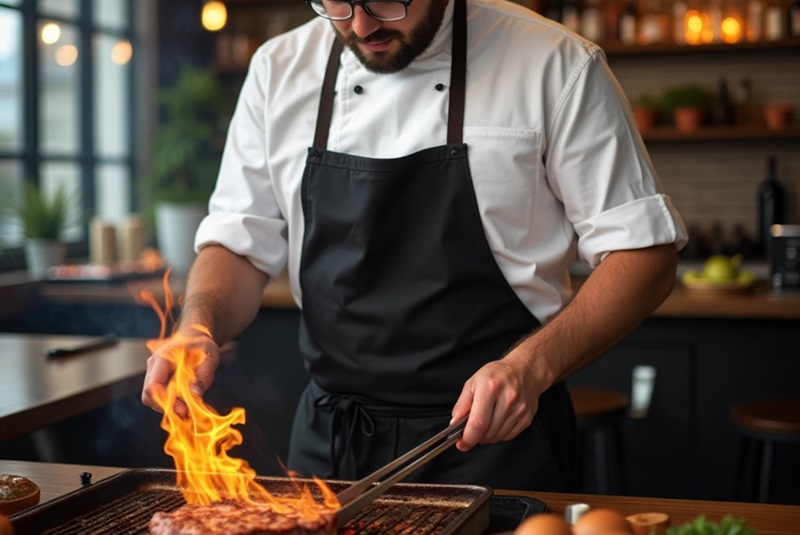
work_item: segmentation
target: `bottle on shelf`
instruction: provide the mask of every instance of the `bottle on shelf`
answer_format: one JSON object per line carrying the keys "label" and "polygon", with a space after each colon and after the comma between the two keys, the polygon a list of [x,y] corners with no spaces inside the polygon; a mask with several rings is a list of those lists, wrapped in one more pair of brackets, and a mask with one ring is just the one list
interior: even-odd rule
{"label": "bottle on shelf", "polygon": [[630,46],[636,44],[637,40],[639,20],[636,3],[636,0],[628,0],[625,5],[620,17],[619,39],[622,44]]}
{"label": "bottle on shelf", "polygon": [[643,4],[641,15],[639,21],[638,42],[642,45],[656,44],[665,42],[668,31],[668,18],[664,10],[661,0],[645,0]]}
{"label": "bottle on shelf", "polygon": [[570,30],[580,34],[581,28],[581,14],[580,7],[577,0],[564,0],[561,12],[561,23]]}
{"label": "bottle on shelf", "polygon": [[746,4],[745,29],[747,40],[751,42],[757,42],[763,39],[763,20],[764,8],[762,0],[748,0]]}
{"label": "bottle on shelf", "polygon": [[673,4],[672,22],[673,32],[673,39],[676,44],[686,44],[685,29],[685,19],[688,8],[686,2],[682,0],[676,0]]}
{"label": "bottle on shelf", "polygon": [[708,11],[712,31],[711,36],[711,43],[718,43],[722,41],[722,13],[723,9],[721,0],[710,0]]}
{"label": "bottle on shelf", "polygon": [[728,88],[727,80],[723,77],[718,80],[718,84],[717,93],[711,109],[713,122],[714,125],[730,126],[734,124],[735,120],[735,112]]}
{"label": "bottle on shelf", "polygon": [[771,0],[767,2],[764,13],[763,32],[764,39],[768,41],[778,41],[784,38],[786,29],[785,25],[786,15],[782,0]]}
{"label": "bottle on shelf", "polygon": [[800,0],[794,0],[789,4],[787,17],[788,21],[788,36],[793,37],[800,37]]}
{"label": "bottle on shelf", "polygon": [[754,113],[752,107],[752,81],[748,78],[742,78],[738,83],[734,91],[735,109],[736,107],[735,120],[736,124],[747,125],[754,123]]}
{"label": "bottle on shelf", "polygon": [[596,43],[603,40],[603,22],[601,8],[599,0],[586,0],[584,8],[580,15],[580,33],[587,39]]}
{"label": "bottle on shelf", "polygon": [[734,44],[740,42],[744,37],[744,18],[739,1],[732,0],[726,0],[723,5],[723,9],[720,30],[722,41],[728,44]]}
{"label": "bottle on shelf", "polygon": [[603,28],[603,37],[605,42],[619,42],[620,30],[620,22],[622,11],[622,3],[616,0],[615,1],[605,2],[602,8]]}
{"label": "bottle on shelf", "polygon": [[775,157],[771,156],[768,160],[767,174],[764,180],[760,185],[758,191],[758,213],[759,217],[758,224],[758,240],[759,250],[763,253],[767,252],[770,236],[770,229],[773,224],[784,223],[783,204],[784,199],[783,190],[778,180],[777,173],[777,162]]}

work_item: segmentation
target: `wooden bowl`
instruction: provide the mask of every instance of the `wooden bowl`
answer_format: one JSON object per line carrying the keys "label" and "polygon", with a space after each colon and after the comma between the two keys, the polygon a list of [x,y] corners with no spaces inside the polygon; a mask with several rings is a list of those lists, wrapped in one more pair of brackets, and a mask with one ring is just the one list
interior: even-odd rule
{"label": "wooden bowl", "polygon": [[39,486],[29,479],[23,476],[3,474],[0,477],[0,514],[6,515],[10,515],[35,505],[39,503],[41,494]]}

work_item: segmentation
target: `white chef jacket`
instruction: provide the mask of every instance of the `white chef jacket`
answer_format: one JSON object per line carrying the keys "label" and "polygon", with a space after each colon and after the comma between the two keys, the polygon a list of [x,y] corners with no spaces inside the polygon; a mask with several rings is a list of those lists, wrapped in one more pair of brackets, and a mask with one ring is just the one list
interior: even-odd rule
{"label": "white chef jacket", "polygon": [[[493,255],[512,289],[539,320],[544,322],[567,303],[571,295],[568,270],[577,255],[594,267],[611,251],[670,243],[685,244],[686,230],[668,196],[664,195],[624,97],[599,48],[540,15],[503,0],[468,0],[466,101],[463,136],[483,227]],[[209,212],[197,232],[195,248],[218,243],[247,258],[260,270],[276,277],[287,265],[292,294],[300,307],[299,271],[304,227],[300,190],[307,151],[313,141],[321,86],[334,33],[329,21],[317,17],[300,27],[266,42],[254,53],[229,129],[217,185],[209,203]],[[327,149],[372,158],[394,158],[446,143],[453,7],[450,1],[440,29],[428,49],[407,68],[395,74],[373,74],[346,48],[342,55]]]}

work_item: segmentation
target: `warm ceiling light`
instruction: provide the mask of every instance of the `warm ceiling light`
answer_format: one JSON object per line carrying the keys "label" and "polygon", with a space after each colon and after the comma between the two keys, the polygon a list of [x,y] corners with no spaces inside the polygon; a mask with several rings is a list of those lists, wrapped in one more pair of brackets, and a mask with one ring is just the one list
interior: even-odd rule
{"label": "warm ceiling light", "polygon": [[210,31],[217,31],[221,29],[225,26],[227,19],[227,10],[223,2],[214,0],[204,3],[201,16],[203,27]]}
{"label": "warm ceiling light", "polygon": [[130,61],[133,52],[131,43],[127,40],[117,41],[112,48],[110,56],[112,61],[113,62],[118,65],[122,65],[126,64]]}
{"label": "warm ceiling light", "polygon": [[56,43],[60,38],[61,34],[61,30],[59,25],[55,23],[47,23],[43,25],[40,35],[42,42],[49,45]]}
{"label": "warm ceiling light", "polygon": [[66,67],[73,65],[77,61],[78,55],[78,50],[76,46],[72,45],[63,45],[56,50],[55,56],[55,60],[58,65]]}

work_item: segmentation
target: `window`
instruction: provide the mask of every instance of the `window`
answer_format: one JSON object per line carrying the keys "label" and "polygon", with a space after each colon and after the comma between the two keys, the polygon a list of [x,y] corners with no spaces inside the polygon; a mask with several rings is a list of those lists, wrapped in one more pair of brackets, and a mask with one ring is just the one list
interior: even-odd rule
{"label": "window", "polygon": [[[136,208],[131,192],[135,170],[133,69],[136,58],[133,26],[138,2],[128,0],[0,0],[0,195],[19,195],[26,182],[35,182],[45,191],[64,186],[80,200],[81,223],[70,229],[64,237],[69,243],[71,257],[86,257],[88,253],[87,231],[90,217],[100,216],[113,222],[120,221]],[[18,226],[0,222],[0,270],[22,269],[24,256],[20,254],[23,238]]]}

